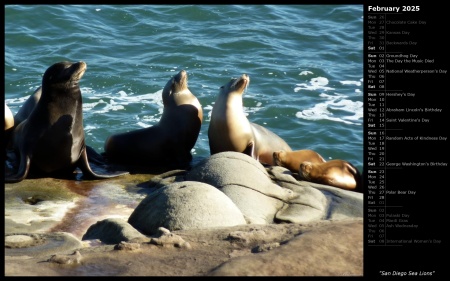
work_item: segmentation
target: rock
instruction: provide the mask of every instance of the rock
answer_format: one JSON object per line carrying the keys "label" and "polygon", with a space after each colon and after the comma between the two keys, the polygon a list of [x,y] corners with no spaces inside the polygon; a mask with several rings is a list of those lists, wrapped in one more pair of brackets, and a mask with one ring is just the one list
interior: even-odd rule
{"label": "rock", "polygon": [[276,184],[278,182],[272,180],[271,176],[260,162],[245,154],[236,152],[221,152],[213,155],[190,170],[185,176],[186,180],[193,180],[208,183],[218,188],[228,196],[237,205],[244,215],[248,224],[268,224],[276,222],[293,222],[300,223],[323,219],[325,213],[327,201],[322,192],[309,186],[302,186],[292,177],[282,180],[290,182],[290,185],[283,186]]}
{"label": "rock", "polygon": [[48,232],[63,221],[64,216],[81,201],[83,197],[73,191],[76,190],[75,184],[69,181],[46,178],[40,179],[29,179],[13,184],[5,184],[4,192],[5,212],[5,233],[13,233],[17,232],[36,233]]}
{"label": "rock", "polygon": [[130,243],[122,241],[122,242],[118,243],[120,244],[115,245],[114,250],[118,250],[133,251],[139,250],[141,245],[140,243]]}
{"label": "rock", "polygon": [[63,232],[55,232],[51,233],[5,233],[5,256],[20,256],[41,257],[50,255],[56,253],[71,253],[75,250],[82,247],[81,241],[71,234]]}
{"label": "rock", "polygon": [[293,238],[287,242],[269,251],[259,253],[240,257],[234,258],[212,270],[208,275],[217,276],[345,276],[363,276],[363,225],[362,221],[342,221],[342,223],[325,225],[319,227],[313,231],[306,232]]}
{"label": "rock", "polygon": [[232,226],[242,224],[247,224],[239,208],[223,193],[213,186],[205,183],[190,181],[184,181],[182,182],[177,182],[164,186],[149,194],[136,208],[129,218],[128,221],[131,225],[142,233],[148,235],[152,235],[158,232],[158,227],[163,227],[169,229],[170,231],[177,230],[197,228],[205,228],[227,226]]}
{"label": "rock", "polygon": [[253,253],[266,252],[274,249],[280,246],[280,243],[276,242],[272,243],[269,243],[261,245],[259,245],[256,247],[252,249],[252,251]]}
{"label": "rock", "polygon": [[[264,185],[267,183],[266,179],[269,175],[263,165],[253,158],[245,154],[236,152],[229,151],[215,154],[204,160],[190,170],[185,177],[186,180],[195,180],[204,182],[220,188],[231,183],[232,184],[239,184],[245,186],[252,186],[258,184],[258,183]],[[231,166],[230,164],[235,164]]]}
{"label": "rock", "polygon": [[98,239],[107,244],[115,244],[119,243],[123,241],[127,242],[132,240],[135,241],[148,241],[149,239],[131,226],[129,223],[121,219],[116,218],[104,219],[106,220],[99,221],[95,224],[90,226],[84,235],[83,234],[82,240],[87,240]]}
{"label": "rock", "polygon": [[290,191],[283,189],[272,183],[267,172],[260,162],[245,154],[236,152],[221,152],[213,155],[190,170],[186,175],[186,180],[194,180],[210,184],[218,188],[224,193],[236,204],[243,214],[248,224],[265,224],[272,223],[276,212],[283,206],[283,202],[280,198],[288,199],[291,195]]}
{"label": "rock", "polygon": [[181,248],[191,249],[192,248],[189,242],[187,242],[178,235],[172,233],[168,230],[162,227],[158,228],[159,233],[159,237],[153,238],[151,239],[150,244],[152,244],[165,247],[170,246]]}
{"label": "rock", "polygon": [[62,255],[58,254],[54,255],[49,259],[46,261],[60,264],[80,264],[81,262],[82,257],[79,251],[75,251],[73,254],[69,255]]}
{"label": "rock", "polygon": [[[303,224],[292,223],[256,225],[247,224],[227,227],[182,230],[171,232],[166,229],[159,228],[157,237],[172,234],[193,246],[189,250],[174,248],[175,244],[166,244],[167,247],[161,247],[146,243],[140,243],[140,250],[125,250],[137,243],[122,242],[123,251],[113,251],[114,245],[87,246],[77,249],[82,255],[81,264],[75,267],[47,262],[51,255],[46,255],[42,257],[5,255],[5,276],[124,276],[228,276],[232,275],[247,276],[336,276],[348,275],[363,276],[363,233],[364,227],[362,218],[343,220],[324,220]],[[65,253],[53,252],[51,254],[66,255],[72,254],[74,250]],[[227,238],[231,234],[237,239],[231,241]],[[242,242],[246,239],[247,243]]]}
{"label": "rock", "polygon": [[126,176],[102,180],[88,180],[78,181],[71,179],[61,179],[47,178],[27,179],[18,183],[5,184],[5,233],[31,233],[64,232],[71,233],[80,240],[90,226],[100,220],[113,217],[127,220],[134,209],[145,197],[151,191],[140,183],[147,182],[153,175],[126,175]]}
{"label": "rock", "polygon": [[[268,172],[273,180],[282,187],[290,189],[299,196],[290,200],[290,204],[284,207],[284,209],[277,213],[276,218],[282,221],[302,223],[309,220],[312,221],[319,219],[342,219],[363,217],[363,202],[364,198],[362,193],[345,190],[331,186],[296,180],[291,172],[285,168],[277,166],[268,168]],[[314,208],[307,208],[308,212],[304,212],[305,206],[310,206]],[[313,213],[316,208],[316,214]]]}
{"label": "rock", "polygon": [[250,231],[237,231],[231,232],[227,238],[227,239],[233,243],[238,242],[242,243],[243,244],[250,244],[255,242],[256,241],[260,241],[264,239],[267,235],[265,231],[263,230],[257,229],[253,229]]}
{"label": "rock", "polygon": [[356,218],[360,218],[364,217],[364,206],[363,204],[364,200],[363,193],[356,192],[345,190],[331,186],[312,183],[308,183],[313,187],[322,192],[327,198],[327,208],[326,212],[327,216],[323,219],[332,219],[334,220],[339,219]]}

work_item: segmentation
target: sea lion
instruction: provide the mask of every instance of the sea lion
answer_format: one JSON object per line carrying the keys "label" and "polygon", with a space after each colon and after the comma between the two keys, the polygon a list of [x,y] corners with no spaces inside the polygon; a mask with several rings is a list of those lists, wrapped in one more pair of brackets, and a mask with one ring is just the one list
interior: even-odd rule
{"label": "sea lion", "polygon": [[291,172],[298,173],[299,168],[301,163],[307,161],[314,163],[322,163],[326,162],[321,155],[314,151],[307,149],[302,150],[290,151],[281,150],[273,152],[273,160],[275,165],[279,166],[284,167],[290,170]]}
{"label": "sea lion", "polygon": [[12,133],[14,129],[14,125],[15,125],[13,114],[9,107],[8,107],[6,103],[5,104],[5,132],[4,136],[5,144],[5,149],[8,149],[11,145],[11,141]]}
{"label": "sea lion", "polygon": [[10,130],[5,133],[6,147],[10,149],[11,143],[11,139],[12,133],[17,126],[23,121],[27,119],[36,106],[41,96],[42,91],[42,87],[40,85],[34,92],[25,102],[19,109],[15,116],[14,114],[13,121],[13,127],[9,129]]}
{"label": "sea lion", "polygon": [[[128,174],[128,172],[113,172],[105,174],[99,174],[93,171],[89,165],[83,126],[82,103],[82,98],[79,86],[79,81],[86,71],[86,63],[81,61],[76,63],[66,62],[58,62],[49,67],[45,72],[42,80],[41,93],[33,109],[27,107],[28,116],[19,124],[15,128],[13,132],[13,148],[19,162],[18,168],[15,174],[6,176],[5,183],[18,182],[26,178],[31,170],[34,174],[55,175],[63,175],[71,173],[78,167],[82,170],[84,176],[91,178],[109,178],[121,175]],[[37,96],[33,95],[28,99],[33,99]]]}
{"label": "sea lion", "polygon": [[307,161],[300,164],[299,171],[299,178],[304,180],[336,187],[343,189],[359,192],[363,192],[362,181],[362,177],[357,168],[347,161],[335,159],[337,160],[332,160],[322,163],[314,163]]}
{"label": "sea lion", "polygon": [[160,166],[174,168],[185,168],[192,159],[191,151],[197,140],[200,130],[203,118],[203,112],[202,107],[199,101],[188,88],[188,76],[186,70],[181,70],[178,74],[169,79],[162,92],[163,108],[163,113],[158,123],[151,127],[126,132],[109,136],[105,142],[104,148],[105,152],[104,155],[110,162],[127,165],[135,165],[151,167],[154,166]]}
{"label": "sea lion", "polygon": [[6,131],[14,126],[14,118],[12,112],[5,102],[5,131]]}
{"label": "sea lion", "polygon": [[39,86],[33,93],[24,103],[20,108],[14,117],[15,126],[17,126],[26,119],[27,119],[36,106],[41,97],[42,91],[42,86]]}
{"label": "sea lion", "polygon": [[273,165],[273,152],[279,150],[292,151],[289,145],[280,137],[271,131],[255,123],[249,122],[243,110],[243,94],[249,84],[250,80],[248,75],[244,74],[239,78],[233,78],[226,84],[220,88],[219,94],[213,107],[208,132],[210,151],[211,155],[221,152],[228,151],[234,151],[244,153],[250,156],[264,164]]}

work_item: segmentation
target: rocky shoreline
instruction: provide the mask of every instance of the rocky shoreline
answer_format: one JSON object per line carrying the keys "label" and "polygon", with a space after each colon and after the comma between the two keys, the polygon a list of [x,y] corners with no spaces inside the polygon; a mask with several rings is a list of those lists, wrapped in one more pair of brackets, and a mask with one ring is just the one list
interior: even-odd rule
{"label": "rocky shoreline", "polygon": [[188,171],[173,171],[155,176],[148,174],[134,174],[106,180],[80,181],[47,178],[26,180],[5,186],[5,276],[343,276],[363,276],[363,196],[359,193],[296,180],[288,170],[280,167],[264,167],[247,155],[227,152],[202,161]]}
{"label": "rocky shoreline", "polygon": [[24,253],[20,255],[14,255],[10,252],[5,252],[5,276],[12,276],[363,276],[363,219],[349,219],[338,221],[324,221],[306,224],[247,225],[209,229],[176,231],[172,232],[174,240],[181,239],[191,245],[187,247],[174,246],[170,241],[157,245],[149,241],[136,241],[124,242],[112,245],[99,244],[94,241],[85,242],[78,246],[72,245],[64,250],[55,248],[52,253]]}

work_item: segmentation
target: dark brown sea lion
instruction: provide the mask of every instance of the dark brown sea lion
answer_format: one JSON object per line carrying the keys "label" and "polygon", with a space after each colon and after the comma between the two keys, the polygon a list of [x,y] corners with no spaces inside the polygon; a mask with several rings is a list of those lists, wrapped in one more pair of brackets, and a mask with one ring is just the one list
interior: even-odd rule
{"label": "dark brown sea lion", "polygon": [[228,151],[234,151],[244,153],[256,159],[265,164],[273,165],[273,152],[280,150],[291,151],[290,146],[280,137],[271,131],[257,124],[249,122],[244,112],[243,105],[243,94],[245,90],[249,85],[250,79],[248,75],[244,74],[239,78],[233,78],[226,84],[220,88],[219,94],[213,107],[208,133],[210,150],[211,155],[221,152]]}
{"label": "dark brown sea lion", "polygon": [[30,171],[35,174],[50,176],[55,175],[65,175],[73,173],[78,166],[82,171],[85,178],[109,178],[125,174],[128,172],[108,172],[101,174],[94,172],[89,164],[85,141],[82,110],[82,98],[79,86],[79,81],[86,71],[86,63],[81,61],[76,63],[66,62],[55,63],[46,70],[43,77],[40,98],[33,94],[25,104],[27,108],[22,112],[28,112],[20,118],[25,118],[15,128],[13,132],[13,148],[19,162],[16,173],[5,177],[5,182],[18,182],[26,178]]}
{"label": "dark brown sea lion", "polygon": [[301,163],[307,161],[314,163],[322,163],[326,162],[321,155],[314,151],[307,149],[302,150],[290,151],[279,150],[273,153],[274,164],[289,169],[291,172],[298,173],[299,168]]}
{"label": "dark brown sea lion", "polygon": [[203,118],[203,112],[201,104],[188,88],[188,76],[185,70],[181,70],[178,74],[169,79],[162,92],[163,105],[164,105],[162,116],[158,123],[151,127],[113,135],[107,138],[105,142],[105,155],[109,162],[127,165],[160,166],[174,168],[185,168],[192,159],[191,150],[194,146],[197,140],[200,130]]}
{"label": "dark brown sea lion", "polygon": [[299,171],[299,177],[304,180],[326,185],[328,185],[344,189],[359,192],[363,192],[362,176],[361,175],[357,168],[347,161],[343,160],[331,160],[323,163],[314,163],[306,161],[300,164]]}
{"label": "dark brown sea lion", "polygon": [[33,93],[24,103],[20,108],[17,113],[14,117],[15,126],[17,126],[23,121],[29,117],[31,113],[34,109],[39,101],[41,97],[42,91],[42,86],[39,86]]}

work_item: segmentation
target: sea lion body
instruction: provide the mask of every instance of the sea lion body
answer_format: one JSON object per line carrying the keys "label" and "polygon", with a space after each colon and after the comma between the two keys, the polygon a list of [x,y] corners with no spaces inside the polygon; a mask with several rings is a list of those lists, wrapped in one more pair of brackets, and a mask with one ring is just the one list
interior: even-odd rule
{"label": "sea lion body", "polygon": [[337,160],[332,160],[322,163],[314,163],[306,161],[300,164],[299,171],[299,177],[304,180],[322,184],[329,185],[348,190],[362,192],[362,177],[359,171],[352,164],[347,161],[335,159]]}
{"label": "sea lion body", "polygon": [[108,137],[105,143],[105,154],[108,160],[112,162],[128,165],[137,165],[152,166],[156,165],[172,167],[186,167],[192,159],[191,150],[194,146],[197,140],[200,130],[203,117],[203,112],[201,104],[188,88],[186,71],[182,70],[166,83],[162,93],[163,104],[164,106],[162,115],[158,123],[151,127],[113,135]]}
{"label": "sea lion body", "polygon": [[221,152],[228,151],[234,151],[244,153],[256,159],[265,164],[273,165],[273,152],[279,150],[291,151],[292,150],[286,142],[276,134],[264,127],[248,121],[243,109],[243,94],[245,90],[249,85],[250,79],[248,75],[244,74],[239,78],[235,79],[231,79],[228,83],[221,87],[212,111],[210,124],[208,130],[209,143],[211,155]]}
{"label": "sea lion body", "polygon": [[322,156],[318,153],[312,150],[304,149],[305,150],[287,151],[282,150],[273,152],[273,158],[275,165],[277,165],[289,169],[291,172],[298,173],[299,168],[301,163],[306,161],[314,163],[322,163],[326,162]]}
{"label": "sea lion body", "polygon": [[[88,162],[88,156],[86,152],[85,138],[83,126],[82,103],[81,92],[78,83],[86,69],[86,62],[73,63],[67,62],[60,62],[54,64],[47,69],[42,80],[42,92],[33,109],[27,108],[28,116],[24,115],[25,119],[18,124],[13,133],[13,148],[20,162],[16,174],[7,176],[5,182],[17,182],[25,179],[31,170],[37,174],[54,175],[72,173],[79,166],[85,176],[95,178],[108,178],[126,173],[104,175],[95,173],[91,168]],[[37,97],[33,95],[28,100],[33,100]],[[33,104],[31,101],[28,105]]]}

